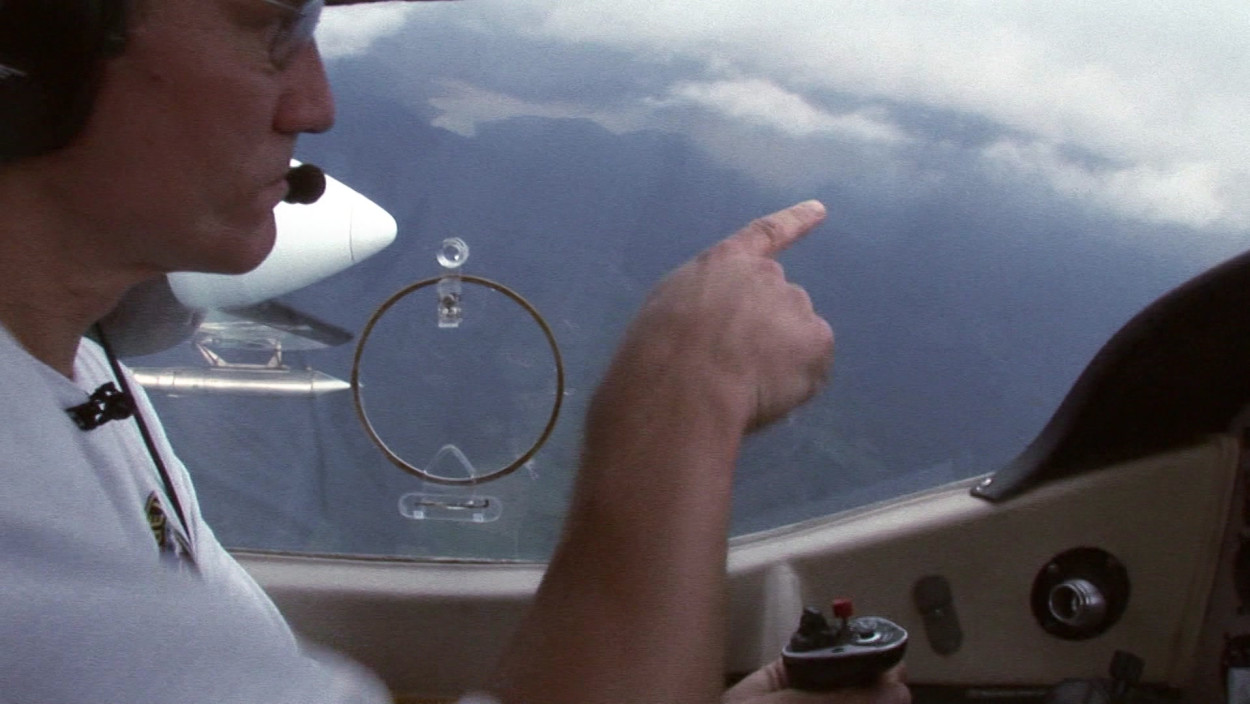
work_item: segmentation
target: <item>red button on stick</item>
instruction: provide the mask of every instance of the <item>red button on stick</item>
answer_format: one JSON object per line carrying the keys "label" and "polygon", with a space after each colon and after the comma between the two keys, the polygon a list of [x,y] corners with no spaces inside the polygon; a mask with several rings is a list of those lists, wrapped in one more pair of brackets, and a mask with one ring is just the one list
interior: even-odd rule
{"label": "red button on stick", "polygon": [[832,608],[834,617],[840,619],[850,619],[853,613],[853,601],[850,599],[843,598],[841,599],[835,599],[832,604]]}

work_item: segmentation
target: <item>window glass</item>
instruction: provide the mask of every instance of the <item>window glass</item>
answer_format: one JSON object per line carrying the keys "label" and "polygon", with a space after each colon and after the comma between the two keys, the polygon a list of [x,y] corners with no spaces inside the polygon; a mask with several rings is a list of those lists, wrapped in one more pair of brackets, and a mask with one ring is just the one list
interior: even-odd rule
{"label": "window glass", "polygon": [[[721,0],[667,3],[633,0],[465,0],[461,2],[384,3],[328,9],[318,36],[338,102],[338,125],[328,134],[303,138],[298,153],[386,208],[399,222],[398,240],[380,255],[281,301],[359,335],[374,310],[399,288],[440,273],[434,253],[446,237],[464,237],[472,251],[463,271],[508,285],[540,311],[557,339],[566,371],[561,417],[545,446],[519,470],[471,490],[430,484],[393,466],[365,434],[348,391],[307,398],[154,396],[169,432],[196,481],[205,513],[231,547],[433,558],[544,560],[555,545],[577,460],[582,414],[617,339],[648,288],[672,267],[757,216],[808,198],[821,198],[831,213],[825,225],[780,258],[835,328],[837,353],[832,384],[818,399],[746,442],[736,478],[733,533],[769,529],[997,469],[1032,440],[1101,343],[1153,298],[1250,244],[1244,230],[1250,213],[1247,64],[1242,58],[1250,14],[1245,3],[1206,3],[1170,9],[1127,2],[873,2]],[[423,289],[367,344],[365,397],[381,433],[416,464],[432,462],[451,443],[479,470],[504,466],[534,444],[555,398],[555,367],[541,330],[514,301],[492,289],[464,286],[465,329],[443,335],[435,323],[435,293]],[[291,355],[289,361],[349,379],[355,344]],[[198,363],[184,346],[131,364]],[[401,496],[420,493],[424,516],[400,515]],[[472,518],[485,501],[499,512]]]}

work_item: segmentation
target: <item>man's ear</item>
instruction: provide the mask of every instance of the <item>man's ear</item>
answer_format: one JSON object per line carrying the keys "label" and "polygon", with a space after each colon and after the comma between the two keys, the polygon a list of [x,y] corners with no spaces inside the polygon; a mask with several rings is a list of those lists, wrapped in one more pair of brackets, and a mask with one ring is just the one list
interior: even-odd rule
{"label": "man's ear", "polygon": [[127,0],[0,0],[0,76],[0,163],[42,154],[65,146],[79,133],[91,112],[104,59],[121,51],[125,44]]}

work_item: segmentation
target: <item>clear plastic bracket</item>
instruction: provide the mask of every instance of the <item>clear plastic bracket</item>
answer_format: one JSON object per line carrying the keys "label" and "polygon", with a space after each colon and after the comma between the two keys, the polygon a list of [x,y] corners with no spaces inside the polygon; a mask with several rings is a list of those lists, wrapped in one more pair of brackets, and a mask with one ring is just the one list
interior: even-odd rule
{"label": "clear plastic bracket", "polygon": [[[399,508],[401,515],[412,520],[445,520],[478,523],[487,523],[498,519],[502,513],[502,501],[496,497],[478,494],[475,487],[469,491],[458,491],[426,483],[427,491],[407,493],[400,497]],[[438,450],[426,465],[426,472],[438,476],[465,476],[470,478],[478,476],[477,471],[463,451],[453,444],[447,444]]]}
{"label": "clear plastic bracket", "polygon": [[437,285],[438,309],[438,327],[443,328],[457,328],[463,318],[462,297],[462,282],[460,276],[460,269],[469,258],[469,247],[463,239],[457,237],[444,239],[437,253],[437,260],[442,268],[442,275]]}

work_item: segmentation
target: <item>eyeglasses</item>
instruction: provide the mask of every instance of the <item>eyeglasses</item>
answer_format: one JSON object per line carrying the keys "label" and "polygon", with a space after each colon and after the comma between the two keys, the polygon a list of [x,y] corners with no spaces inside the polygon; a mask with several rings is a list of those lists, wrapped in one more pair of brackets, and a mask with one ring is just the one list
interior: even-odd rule
{"label": "eyeglasses", "polygon": [[274,65],[280,68],[286,66],[294,55],[311,40],[318,23],[326,0],[308,0],[300,6],[284,0],[262,0],[267,4],[281,8],[287,12],[287,16],[270,46],[270,58]]}

